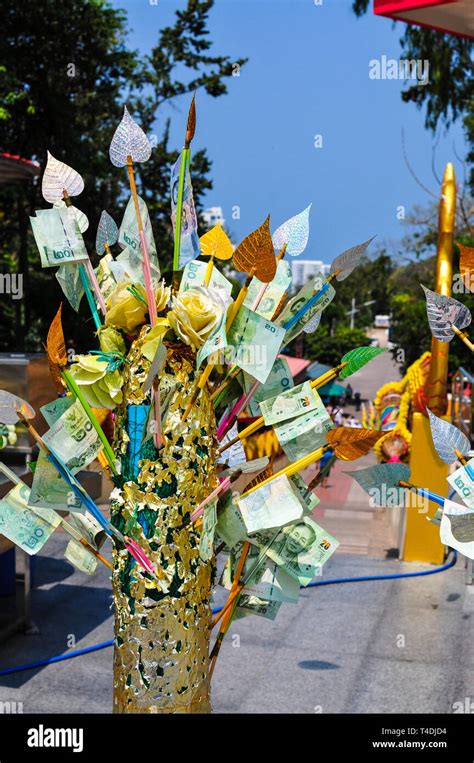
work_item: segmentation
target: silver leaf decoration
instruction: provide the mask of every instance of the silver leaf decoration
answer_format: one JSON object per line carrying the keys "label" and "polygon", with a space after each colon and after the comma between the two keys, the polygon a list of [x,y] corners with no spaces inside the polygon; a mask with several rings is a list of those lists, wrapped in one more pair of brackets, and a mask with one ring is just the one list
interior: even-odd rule
{"label": "silver leaf decoration", "polygon": [[127,165],[128,156],[131,156],[133,162],[145,162],[150,158],[152,147],[142,128],[132,119],[125,105],[123,117],[114,134],[110,145],[109,152],[110,159],[113,165],[117,167],[122,167]]}
{"label": "silver leaf decoration", "polygon": [[300,255],[306,248],[309,236],[309,214],[311,207],[311,203],[305,210],[289,219],[278,228],[272,235],[272,241],[275,249],[280,250],[286,243],[286,253],[293,257]]}
{"label": "silver leaf decoration", "polygon": [[103,209],[99,222],[96,238],[96,250],[99,255],[102,255],[105,251],[105,247],[106,243],[110,247],[117,242],[119,233],[118,227],[112,217]]}
{"label": "silver leaf decoration", "polygon": [[392,508],[396,507],[404,503],[404,494],[406,489],[399,486],[399,481],[409,482],[410,476],[410,470],[408,466],[401,463],[395,462],[372,466],[367,468],[355,471],[345,472],[355,479],[358,483],[370,496],[376,506]]}
{"label": "silver leaf decoration", "polygon": [[19,421],[17,413],[21,412],[25,418],[30,419],[35,418],[35,411],[29,404],[21,398],[5,390],[0,390],[0,422],[4,424],[14,424]]}
{"label": "silver leaf decoration", "polygon": [[315,316],[303,326],[303,331],[308,334],[313,333],[318,327],[320,323],[322,315],[322,310],[314,315]]}
{"label": "silver leaf decoration", "polygon": [[456,427],[450,423],[441,419],[427,409],[430,421],[432,439],[436,451],[441,460],[448,464],[456,463],[457,457],[455,449],[466,456],[470,449],[470,442],[466,435]]}
{"label": "silver leaf decoration", "polygon": [[432,291],[421,284],[425,293],[427,316],[432,334],[436,339],[442,342],[450,342],[456,333],[452,329],[452,324],[459,329],[463,329],[471,323],[472,318],[469,309],[457,300],[451,297],[444,296]]}
{"label": "silver leaf decoration", "polygon": [[375,237],[375,235],[366,241],[351,248],[344,251],[333,260],[330,272],[331,274],[335,273],[339,270],[341,271],[336,276],[336,281],[341,281],[348,277],[359,263],[362,257]]}
{"label": "silver leaf decoration", "polygon": [[48,151],[47,153],[48,159],[44,174],[42,180],[42,194],[45,200],[52,204],[55,204],[63,199],[64,191],[70,196],[78,196],[84,189],[84,181],[80,174],[75,170],[66,164],[58,160]]}

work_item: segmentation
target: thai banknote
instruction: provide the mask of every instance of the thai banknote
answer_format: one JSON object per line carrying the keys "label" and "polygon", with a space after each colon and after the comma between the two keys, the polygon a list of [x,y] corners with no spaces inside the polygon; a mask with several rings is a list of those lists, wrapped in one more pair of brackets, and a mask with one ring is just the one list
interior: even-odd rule
{"label": "thai banknote", "polygon": [[221,539],[230,549],[245,538],[247,534],[247,529],[240,510],[231,491],[227,491],[224,496],[219,502],[217,516],[216,532]]}
{"label": "thai banknote", "polygon": [[335,289],[327,281],[321,273],[317,273],[287,304],[275,321],[278,326],[285,326],[296,313],[307,303],[309,299],[319,291],[327,284],[328,288],[320,297],[316,302],[299,320],[293,327],[286,332],[284,343],[285,346],[302,331],[304,326],[318,313],[323,311],[335,296]]}
{"label": "thai banknote", "polygon": [[68,395],[63,397],[59,397],[52,401],[40,407],[40,410],[47,423],[50,427],[75,403],[75,397]]}
{"label": "thai banknote", "polygon": [[55,267],[67,263],[88,260],[88,256],[83,238],[74,214],[71,214],[67,207],[62,208],[54,207],[50,209],[37,210],[35,217],[29,217],[37,246],[40,253],[42,267]]}
{"label": "thai banknote", "polygon": [[303,512],[303,507],[286,474],[272,480],[243,498],[238,499],[238,503],[248,534],[258,531],[282,526],[301,517]]}
{"label": "thai banknote", "polygon": [[239,619],[246,616],[253,615],[259,616],[274,621],[281,606],[281,602],[275,601],[267,601],[255,595],[242,594],[239,598],[235,614],[235,619]]}
{"label": "thai banknote", "polygon": [[267,559],[266,564],[260,567],[245,585],[241,592],[244,594],[253,595],[268,601],[276,601],[293,603],[297,601],[299,597],[299,583],[295,578],[291,576],[281,567]]}
{"label": "thai banknote", "polygon": [[[116,276],[115,271],[115,266],[117,262],[127,270],[130,280],[143,283],[143,259],[136,212],[133,197],[130,196],[120,227],[118,242],[124,250],[116,259],[109,262],[109,266],[117,281],[125,280]],[[152,227],[146,202],[138,195],[138,201],[145,239],[147,244],[148,252],[153,279],[158,282],[160,275],[160,270]]]}
{"label": "thai banknote", "polygon": [[29,506],[36,509],[39,508],[52,509],[58,511],[81,512],[85,512],[85,507],[68,485],[59,474],[44,452],[40,450],[34,473],[32,486],[28,501]]}
{"label": "thai banknote", "polygon": [[455,549],[470,559],[474,559],[474,511],[462,505],[446,499],[444,505],[440,526],[440,538],[441,542]]}
{"label": "thai banknote", "polygon": [[224,312],[216,328],[199,349],[196,356],[196,368],[198,369],[204,361],[214,353],[222,350],[227,346],[226,323],[226,313]]}
{"label": "thai banknote", "polygon": [[100,289],[105,299],[107,300],[116,287],[118,285],[110,267],[110,263],[114,261],[111,254],[108,253],[101,257],[99,264],[95,271]]}
{"label": "thai banknote", "polygon": [[95,459],[103,446],[94,428],[80,403],[77,399],[57,420],[43,436],[44,442],[53,449],[55,454],[59,456],[72,472],[75,473],[89,464]]}
{"label": "thai banknote", "polygon": [[307,585],[335,551],[339,544],[335,538],[306,515],[292,524],[282,528],[266,552],[269,557],[277,564],[282,566],[288,574],[298,580],[301,585]]}
{"label": "thai banknote", "polygon": [[81,300],[84,295],[84,288],[81,280],[79,268],[75,263],[61,265],[56,272],[55,276],[63,292],[71,306],[77,312],[79,311]]}
{"label": "thai banknote", "polygon": [[[226,451],[219,455],[218,462],[226,464],[230,467],[232,467],[246,460],[245,451],[241,441],[239,440],[226,450]],[[225,444],[236,437],[238,432],[238,427],[237,422],[228,431],[222,439],[221,441],[221,445]]]}
{"label": "thai banknote", "polygon": [[[265,290],[264,294],[255,310],[259,315],[272,320],[272,318],[283,296],[291,285],[292,278],[291,271],[291,265],[287,262],[283,260],[278,262],[277,269],[274,279],[270,283]],[[251,282],[245,299],[243,304],[251,309],[253,304],[259,293],[263,285],[263,283],[254,277]]]}
{"label": "thai banknote", "polygon": [[0,533],[17,545],[30,555],[37,554],[60,523],[60,517],[52,511],[36,511],[28,506],[30,490],[23,482],[16,486],[0,500]]}
{"label": "thai banknote", "polygon": [[[261,401],[271,398],[292,388],[294,383],[293,378],[287,360],[283,357],[277,357],[275,360],[269,375],[265,383],[258,388],[250,400],[248,405],[252,416],[260,416],[261,412],[260,405]],[[245,392],[248,392],[255,380],[249,375],[243,372]]]}
{"label": "thai banknote", "polygon": [[98,562],[97,558],[92,554],[81,544],[72,539],[68,542],[64,555],[64,557],[79,570],[89,575],[93,575],[96,570]]}
{"label": "thai banknote", "polygon": [[[180,283],[179,291],[184,292],[188,290],[205,284],[205,276],[207,268],[207,262],[199,260],[195,260],[190,262],[185,266]],[[217,267],[214,267],[210,278],[209,287],[225,292],[225,294],[230,295],[232,290],[232,284],[220,271]]]}
{"label": "thai banknote", "polygon": [[[179,269],[182,269],[189,262],[195,259],[200,253],[200,244],[197,229],[197,217],[195,209],[191,179],[188,162],[185,169],[185,177],[183,197],[181,225],[181,233],[179,257]],[[172,211],[171,218],[175,237],[176,235],[176,209],[178,197],[178,189],[180,169],[182,158],[181,154],[171,170],[170,184],[171,200],[171,207]]]}
{"label": "thai banknote", "polygon": [[321,402],[321,406],[303,415],[275,425],[274,430],[282,448],[290,461],[295,461],[326,444],[326,433],[335,426]]}
{"label": "thai banknote", "polygon": [[89,514],[71,513],[67,521],[91,546],[97,550],[101,548],[105,541],[107,536],[101,525]]}
{"label": "thai banknote", "polygon": [[[464,465],[462,466],[446,478],[448,482],[458,494],[466,505],[471,508],[474,508],[474,482],[470,477],[469,472]],[[472,469],[474,466],[474,459],[470,459],[468,466]]]}
{"label": "thai banknote", "polygon": [[267,381],[285,335],[285,330],[242,305],[228,332],[228,346],[226,354],[230,351],[231,362],[241,368],[263,384]]}
{"label": "thai banknote", "polygon": [[306,511],[311,512],[320,503],[320,499],[307,487],[302,477],[298,473],[289,478],[301,501],[302,501]]}
{"label": "thai banknote", "polygon": [[321,410],[325,409],[320,397],[316,390],[311,388],[311,383],[307,381],[274,397],[264,400],[260,404],[260,409],[266,425],[273,425],[301,415],[317,409]]}
{"label": "thai banknote", "polygon": [[200,538],[199,547],[200,556],[202,560],[207,561],[212,558],[214,551],[214,537],[217,521],[217,500],[214,500],[206,506],[204,513]]}

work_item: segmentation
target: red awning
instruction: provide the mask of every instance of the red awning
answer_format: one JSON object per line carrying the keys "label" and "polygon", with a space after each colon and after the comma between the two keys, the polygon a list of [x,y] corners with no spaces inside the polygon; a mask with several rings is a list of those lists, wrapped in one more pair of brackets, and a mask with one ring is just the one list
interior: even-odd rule
{"label": "red awning", "polygon": [[393,19],[424,26],[460,36],[474,39],[474,0],[374,0],[374,14],[387,16]]}

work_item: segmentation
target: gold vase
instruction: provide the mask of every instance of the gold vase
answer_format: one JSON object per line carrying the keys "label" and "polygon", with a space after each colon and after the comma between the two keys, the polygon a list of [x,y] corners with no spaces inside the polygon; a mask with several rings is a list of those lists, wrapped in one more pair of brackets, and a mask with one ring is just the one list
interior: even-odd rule
{"label": "gold vase", "polygon": [[133,537],[153,562],[157,575],[156,581],[136,564],[126,549],[115,550],[112,580],[115,612],[114,681],[113,711],[124,713],[205,713],[211,711],[209,678],[210,598],[214,572],[212,563],[202,560],[199,553],[199,533],[188,524],[190,513],[216,485],[215,464],[217,453],[214,410],[207,391],[203,391],[185,423],[180,420],[194,389],[195,357],[185,345],[168,345],[167,364],[160,380],[161,399],[166,401],[167,412],[163,432],[164,447],[157,454],[150,441],[142,447],[134,476],[131,454],[134,434],[129,425],[136,406],[149,402],[141,389],[150,365],[140,351],[148,329],[144,328],[132,346],[126,363],[123,406],[116,413],[115,446],[122,455],[124,483],[113,491],[111,503],[112,521],[124,534]]}

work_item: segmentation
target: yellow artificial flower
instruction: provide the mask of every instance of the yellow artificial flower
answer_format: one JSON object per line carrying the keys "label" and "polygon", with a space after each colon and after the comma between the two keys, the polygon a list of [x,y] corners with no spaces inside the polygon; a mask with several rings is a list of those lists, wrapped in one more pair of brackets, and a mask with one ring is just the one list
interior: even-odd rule
{"label": "yellow artificial flower", "polygon": [[105,318],[105,324],[122,330],[129,334],[134,333],[137,328],[145,323],[145,317],[148,311],[147,305],[135,296],[129,290],[130,283],[126,282],[118,284],[110,296],[107,302],[107,310]]}
{"label": "yellow artificial flower", "polygon": [[70,366],[70,371],[76,382],[80,386],[86,400],[92,407],[114,409],[116,405],[122,402],[122,392],[121,388],[123,382],[121,373],[117,370],[111,372],[107,371],[108,363],[93,355],[80,355],[75,357],[77,362]]}
{"label": "yellow artificial flower", "polygon": [[177,336],[187,344],[193,346],[196,350],[200,348],[207,338],[216,328],[222,318],[227,306],[216,290],[200,287],[194,287],[183,293],[178,293],[173,299],[171,310],[168,313],[168,319]]}
{"label": "yellow artificial flower", "polygon": [[165,318],[157,318],[156,324],[150,330],[146,336],[146,339],[143,344],[141,350],[143,356],[151,362],[154,358],[159,345],[162,341],[164,336],[170,328],[169,320]]}
{"label": "yellow artificial flower", "polygon": [[102,326],[98,332],[98,337],[101,349],[104,352],[113,352],[123,354],[126,352],[126,346],[123,337],[119,331],[112,326]]}

